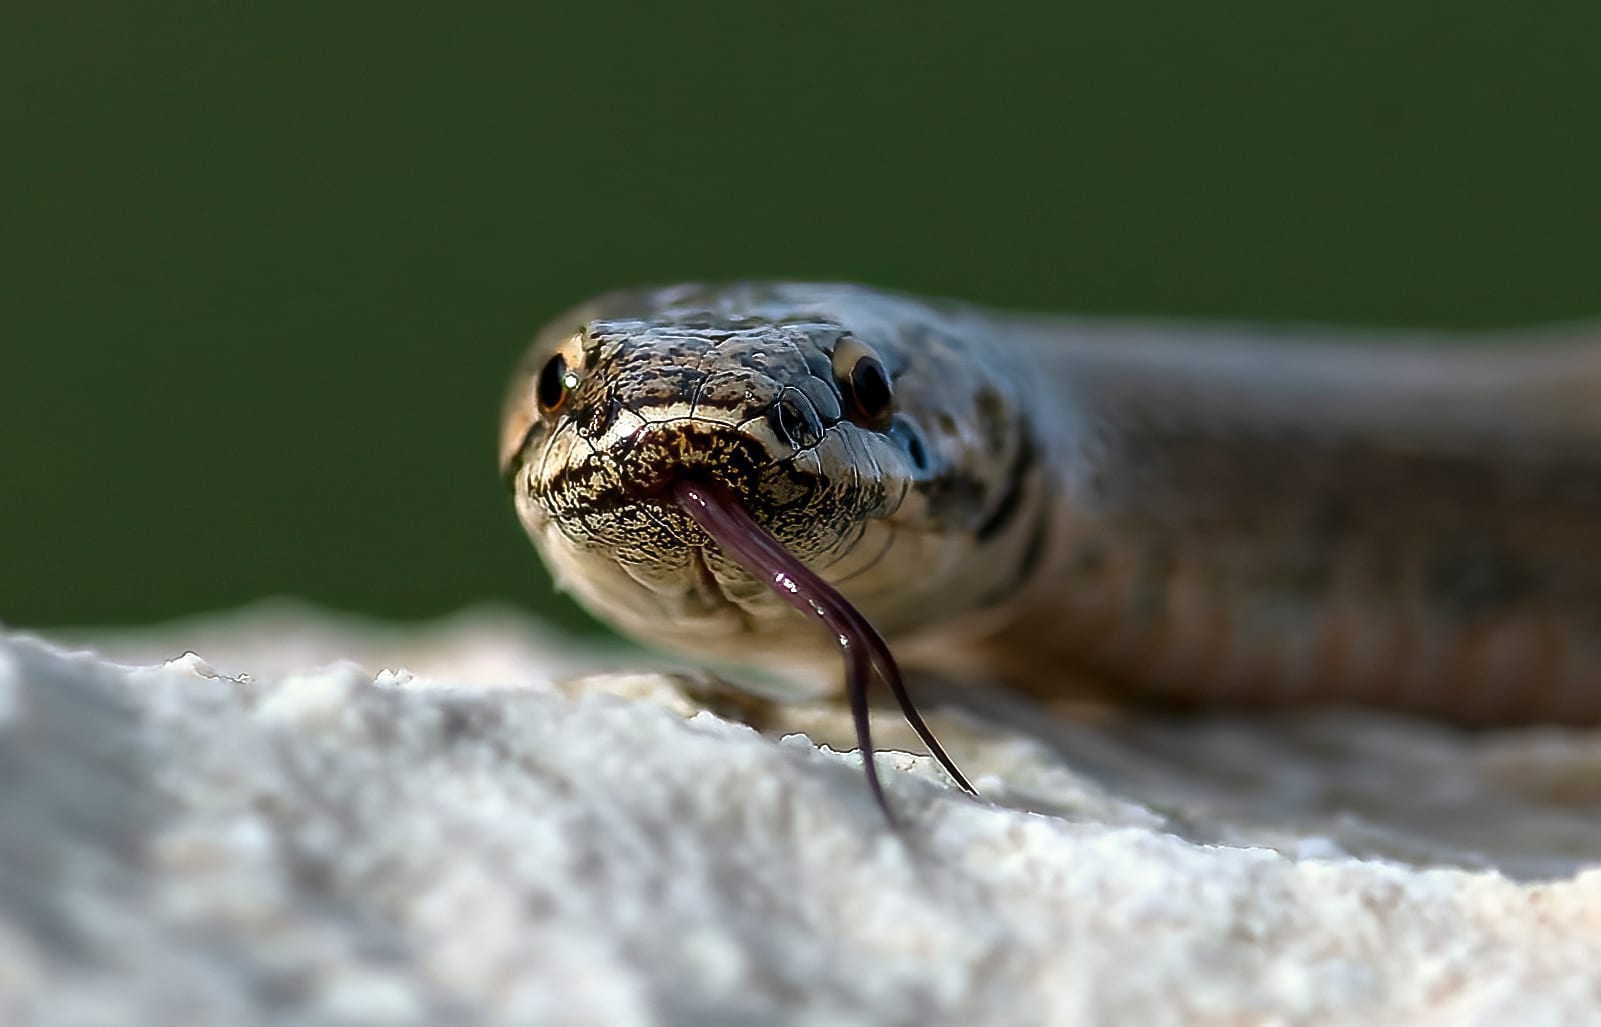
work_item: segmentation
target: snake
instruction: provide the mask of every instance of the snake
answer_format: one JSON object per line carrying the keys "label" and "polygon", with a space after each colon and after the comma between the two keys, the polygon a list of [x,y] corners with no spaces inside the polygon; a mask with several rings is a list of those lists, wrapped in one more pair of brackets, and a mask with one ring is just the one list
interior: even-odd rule
{"label": "snake", "polygon": [[754,281],[614,291],[558,316],[537,334],[514,372],[501,415],[499,465],[518,517],[559,586],[624,635],[698,660],[751,665],[839,686],[840,655],[868,785],[888,816],[868,724],[868,687],[882,679],[932,753],[962,788],[973,791],[906,694],[901,669],[1072,701],[1188,707],[1369,706],[1471,726],[1601,723],[1601,333],[1588,324],[1474,334],[1020,313],[842,283]]}

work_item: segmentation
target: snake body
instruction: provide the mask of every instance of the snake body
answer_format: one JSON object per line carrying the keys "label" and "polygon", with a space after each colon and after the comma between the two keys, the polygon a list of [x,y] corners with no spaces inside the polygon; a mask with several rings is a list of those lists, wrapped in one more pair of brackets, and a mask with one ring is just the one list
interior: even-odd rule
{"label": "snake body", "polygon": [[1210,703],[1375,705],[1471,723],[1601,722],[1601,336],[1582,330],[1457,339],[1019,315],[838,284],[745,283],[611,294],[556,320],[537,337],[516,373],[503,413],[500,460],[519,515],[560,585],[624,633],[691,655],[821,673],[831,642],[729,554],[673,499],[672,483],[688,475],[721,488],[791,554],[836,589],[885,635],[903,664],[1058,696]]}

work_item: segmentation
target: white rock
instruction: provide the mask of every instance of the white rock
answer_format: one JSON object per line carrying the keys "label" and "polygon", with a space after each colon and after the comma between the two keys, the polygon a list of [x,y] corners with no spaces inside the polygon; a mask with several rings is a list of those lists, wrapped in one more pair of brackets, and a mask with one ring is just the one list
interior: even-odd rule
{"label": "white rock", "polygon": [[[0,635],[0,767],[0,1023],[449,1023],[453,1024],[954,1023],[1568,1023],[1601,1021],[1601,893],[1600,743],[1584,731],[1467,735],[1393,719],[1347,715],[1092,725],[1054,721],[1006,699],[930,718],[992,802],[956,793],[891,715],[879,715],[880,767],[904,830],[889,832],[864,787],[847,717],[836,703],[761,708],[762,735],[708,711],[683,677],[615,673],[550,684],[586,657],[560,653],[541,665],[527,629],[503,618],[424,633],[438,648],[358,625],[318,626],[314,644],[287,635],[281,611],[252,631],[247,621],[106,643],[124,661],[138,648],[153,666],[135,669]],[[383,672],[334,663],[341,651]]]}

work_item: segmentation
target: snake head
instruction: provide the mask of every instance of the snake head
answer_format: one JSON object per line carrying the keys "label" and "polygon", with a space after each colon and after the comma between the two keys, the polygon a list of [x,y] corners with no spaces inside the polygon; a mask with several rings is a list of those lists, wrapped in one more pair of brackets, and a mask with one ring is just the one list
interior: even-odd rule
{"label": "snake head", "polygon": [[892,639],[941,629],[954,617],[988,614],[1038,552],[1045,507],[1041,474],[1018,410],[1020,376],[981,324],[957,311],[855,286],[751,283],[612,294],[558,318],[537,336],[512,379],[501,422],[500,465],[522,522],[559,584],[602,619],[627,635],[696,656],[749,663],[754,654],[768,667],[832,662],[832,645],[773,593],[772,582],[740,565],[674,498],[685,479],[705,483]]}
{"label": "snake head", "polygon": [[671,498],[672,485],[686,476],[715,484],[803,563],[831,581],[872,596],[875,564],[894,542],[890,520],[906,500],[928,459],[919,433],[893,410],[894,364],[838,321],[797,310],[765,316],[709,307],[697,292],[683,289],[649,296],[616,295],[559,319],[537,337],[514,377],[502,417],[501,464],[520,518],[561,586],[624,632],[703,655],[734,636],[760,635],[769,646],[816,650],[817,639],[773,598],[770,588],[733,562]]}

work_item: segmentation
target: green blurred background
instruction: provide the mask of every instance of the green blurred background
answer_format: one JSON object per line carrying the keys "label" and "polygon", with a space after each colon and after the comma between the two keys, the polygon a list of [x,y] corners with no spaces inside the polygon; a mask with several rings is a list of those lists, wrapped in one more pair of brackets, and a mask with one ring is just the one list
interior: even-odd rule
{"label": "green blurred background", "polygon": [[841,277],[1022,307],[1473,327],[1601,314],[1601,4],[1588,0],[1522,5],[1191,3],[985,5],[946,1],[838,8],[740,3],[455,7],[434,4],[7,2],[0,8],[0,467],[0,621],[32,625],[142,622],[286,593],[381,616],[423,617],[486,598],[508,599],[578,623],[553,596],[495,478],[495,420],[507,369],[539,322],[586,295],[625,283],[742,276]]}

